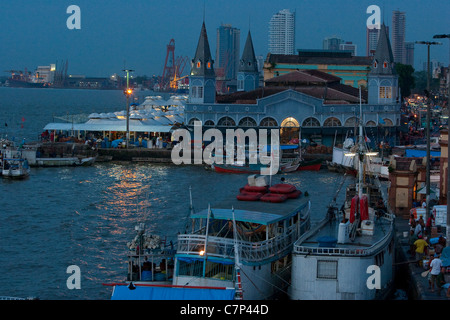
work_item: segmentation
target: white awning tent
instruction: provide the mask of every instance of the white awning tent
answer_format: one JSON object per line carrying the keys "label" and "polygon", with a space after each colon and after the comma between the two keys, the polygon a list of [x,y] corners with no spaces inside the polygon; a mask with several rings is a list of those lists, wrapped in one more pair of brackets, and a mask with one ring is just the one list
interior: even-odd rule
{"label": "white awning tent", "polygon": [[[99,132],[108,131],[120,131],[125,132],[127,131],[126,120],[98,119],[91,119],[85,123],[71,124],[73,123],[50,123],[45,126],[43,130],[70,131],[88,131],[90,132],[95,131]],[[173,127],[171,124],[165,125],[151,119],[147,121],[130,119],[129,124],[129,132],[171,132]]]}
{"label": "white awning tent", "polygon": [[[172,96],[168,101],[162,100],[161,96],[149,96],[138,108],[130,112],[129,121],[129,132],[171,132],[175,124],[184,122],[184,105],[187,98],[185,97]],[[127,131],[126,118],[126,111],[123,110],[112,113],[91,113],[88,117],[89,120],[83,123],[62,122],[60,123],[50,123],[45,126],[43,130],[70,131],[95,131],[99,132],[112,131],[118,131],[123,132]],[[149,108],[147,107],[170,106],[170,111],[164,112],[158,108]]]}

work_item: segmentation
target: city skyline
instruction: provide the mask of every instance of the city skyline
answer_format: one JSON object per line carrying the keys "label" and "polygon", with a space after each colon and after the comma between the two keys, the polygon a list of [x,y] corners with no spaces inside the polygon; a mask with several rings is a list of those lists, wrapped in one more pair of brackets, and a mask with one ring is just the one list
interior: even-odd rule
{"label": "city skyline", "polygon": [[[57,1],[43,0],[38,3],[22,0],[2,4],[0,15],[0,41],[2,48],[0,55],[1,76],[7,76],[4,71],[12,69],[33,71],[36,67],[69,60],[69,73],[91,76],[107,76],[127,68],[135,69],[135,75],[162,75],[167,46],[171,38],[175,39],[175,56],[186,56],[193,59],[203,19],[205,23],[211,47],[216,48],[216,29],[222,24],[229,24],[241,30],[240,42],[244,43],[247,32],[251,31],[256,55],[266,57],[268,52],[269,21],[273,15],[285,8],[296,14],[295,39],[295,49],[321,49],[323,38],[335,35],[360,47],[358,55],[364,55],[366,44],[366,22],[370,15],[366,11],[370,5],[378,5],[381,10],[381,17],[387,26],[391,26],[392,11],[399,10],[406,13],[406,42],[431,41],[434,34],[449,34],[447,15],[450,9],[449,2],[434,0],[428,1],[425,10],[422,1],[395,0],[392,4],[385,1],[348,0],[344,1],[329,0],[313,3],[287,0],[279,2],[261,0],[227,1],[214,0],[209,2],[197,0],[142,1],[126,2],[122,0],[98,1],[77,0],[73,1]],[[431,58],[447,66],[449,62],[449,39],[441,39],[442,45],[432,47]],[[65,24],[70,15],[65,12],[70,5],[78,5],[81,10],[81,30],[69,30]],[[422,63],[426,61],[426,46],[415,45],[415,70],[420,71]],[[185,74],[191,68],[187,64]]]}

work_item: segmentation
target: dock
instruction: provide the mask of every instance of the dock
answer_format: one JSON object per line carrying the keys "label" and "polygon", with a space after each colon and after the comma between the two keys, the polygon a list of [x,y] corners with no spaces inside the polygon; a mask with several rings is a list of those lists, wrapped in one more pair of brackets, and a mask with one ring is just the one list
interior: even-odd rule
{"label": "dock", "polygon": [[[421,273],[427,270],[417,264],[414,257],[413,259],[409,252],[409,237],[404,237],[403,235],[404,231],[409,233],[410,227],[407,219],[402,219],[400,216],[396,218],[395,224],[397,236],[396,248],[397,252],[395,267],[396,267],[396,280],[405,285],[405,289],[409,299],[416,300],[450,300],[450,298],[446,297],[445,289],[441,290],[441,294],[438,296],[438,291],[435,286],[435,290],[433,293],[429,288],[428,277],[421,277]],[[446,273],[446,281],[450,282],[450,275]]]}

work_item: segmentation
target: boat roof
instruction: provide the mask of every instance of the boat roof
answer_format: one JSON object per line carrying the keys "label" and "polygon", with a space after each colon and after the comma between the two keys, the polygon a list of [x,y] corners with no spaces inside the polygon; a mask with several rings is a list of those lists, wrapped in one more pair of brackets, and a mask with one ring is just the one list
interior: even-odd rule
{"label": "boat roof", "polygon": [[338,237],[340,221],[336,220],[320,223],[315,226],[295,243],[295,247],[317,248],[321,247],[324,249],[331,249],[332,252],[346,253],[352,255],[357,251],[359,255],[364,255],[366,250],[374,251],[377,247],[376,244],[382,242],[383,239],[388,238],[393,232],[393,221],[384,218],[380,218],[372,221],[374,227],[373,230],[373,235],[361,234],[363,235],[357,235],[353,241],[349,239],[346,243],[338,243],[334,246],[330,247],[323,246],[323,242],[333,241],[337,241]]}
{"label": "boat roof", "polygon": [[[302,194],[298,199],[288,199],[281,203],[274,203],[259,201],[240,201],[235,198],[219,202],[211,206],[212,217],[215,219],[228,220],[233,220],[233,208],[234,212],[235,220],[266,225],[274,223],[278,221],[283,220],[295,214],[300,210],[306,207],[310,199]],[[191,218],[207,218],[208,214],[208,209],[205,209],[198,212],[191,214]]]}

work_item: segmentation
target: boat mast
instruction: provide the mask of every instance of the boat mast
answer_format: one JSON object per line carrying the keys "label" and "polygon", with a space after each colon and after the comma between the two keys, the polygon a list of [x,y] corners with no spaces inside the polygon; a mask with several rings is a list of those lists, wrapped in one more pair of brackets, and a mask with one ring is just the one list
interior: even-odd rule
{"label": "boat mast", "polygon": [[363,178],[362,180],[363,170],[364,149],[363,138],[363,121],[362,117],[363,117],[362,113],[361,92],[361,87],[359,87],[359,91],[360,109],[359,130],[359,150],[358,154],[359,158],[358,157],[359,165],[358,175],[359,179],[359,183],[358,187],[359,191],[359,198],[361,198],[362,194],[362,186]]}

